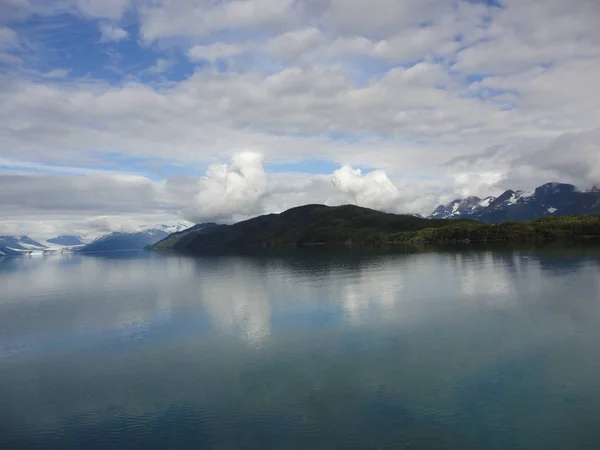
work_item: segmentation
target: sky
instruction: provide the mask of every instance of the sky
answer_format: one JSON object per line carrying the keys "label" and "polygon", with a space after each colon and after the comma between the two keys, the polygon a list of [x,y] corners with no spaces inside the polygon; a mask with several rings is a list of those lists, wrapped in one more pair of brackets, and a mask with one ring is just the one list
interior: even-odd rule
{"label": "sky", "polygon": [[0,0],[0,234],[27,234],[41,238],[70,233],[92,237],[111,231],[128,231],[164,223],[232,222],[309,203],[352,204],[393,212],[429,214],[438,204],[469,195],[497,195],[507,189],[529,190],[548,181],[572,183],[585,190],[600,181],[600,3],[596,0],[213,0]]}

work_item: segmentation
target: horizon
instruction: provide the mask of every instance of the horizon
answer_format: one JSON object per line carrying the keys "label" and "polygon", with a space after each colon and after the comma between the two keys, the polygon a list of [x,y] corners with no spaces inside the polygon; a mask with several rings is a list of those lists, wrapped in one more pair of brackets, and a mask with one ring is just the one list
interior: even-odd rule
{"label": "horizon", "polygon": [[[182,220],[176,223],[147,225],[149,224],[135,225],[131,223],[125,224],[119,224],[119,228],[106,232],[97,231],[96,233],[79,235],[67,234],[58,236],[52,235],[37,235],[34,233],[30,235],[4,235],[0,232],[0,238],[7,237],[25,237],[30,238],[43,244],[48,242],[48,240],[63,237],[76,237],[87,243],[94,241],[96,239],[108,236],[112,234],[124,234],[144,232],[148,230],[160,230],[165,231],[170,234],[187,229],[200,224],[200,222],[193,222]],[[452,217],[440,217],[435,215],[439,208],[448,208],[454,204],[463,202],[474,199],[482,201],[477,205],[489,206],[489,203],[510,192],[520,194],[520,198],[531,197],[537,189],[547,186],[553,187],[556,185],[568,186],[574,188],[574,192],[582,193],[599,192],[600,185],[594,185],[587,189],[581,189],[577,186],[573,184],[554,182],[547,182],[530,191],[525,191],[517,189],[507,190],[498,196],[489,196],[484,198],[475,195],[464,198],[458,198],[451,201],[446,204],[440,204],[430,214],[425,214],[404,212],[396,213],[392,212],[392,214],[412,216],[427,219],[452,219]],[[284,210],[268,213],[264,213],[236,221],[206,222],[201,222],[205,224],[212,223],[219,225],[234,225],[261,216],[273,214],[282,214],[292,209],[314,206],[324,206],[329,208],[333,207],[354,206],[370,209],[381,212],[388,212],[380,209],[365,207],[351,203],[343,203],[334,205],[330,205],[318,203],[308,203],[305,204],[293,206]],[[178,227],[177,231],[169,231],[169,229],[174,229]],[[461,219],[470,217],[459,216]]]}
{"label": "horizon", "polygon": [[56,236],[63,235],[93,236],[159,224],[215,222],[230,223],[311,203],[331,205],[352,204],[392,213],[430,215],[437,206],[471,196],[498,196],[508,189],[529,191],[550,181],[572,184],[585,191],[600,182],[600,115],[597,83],[600,73],[600,4],[586,0],[401,0],[343,0],[229,0],[218,2],[199,0],[117,0],[106,2],[78,0],[32,1],[0,3],[0,235]]}

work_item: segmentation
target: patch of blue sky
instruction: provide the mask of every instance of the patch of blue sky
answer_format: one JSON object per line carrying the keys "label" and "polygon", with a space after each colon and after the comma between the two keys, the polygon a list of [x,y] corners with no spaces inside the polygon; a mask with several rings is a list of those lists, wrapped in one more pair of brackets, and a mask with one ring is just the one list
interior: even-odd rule
{"label": "patch of blue sky", "polygon": [[473,3],[478,3],[483,4],[487,6],[499,8],[501,8],[501,9],[505,8],[505,0],[467,0],[468,2]]}
{"label": "patch of blue sky", "polygon": [[[49,18],[37,16],[13,26],[25,42],[32,43],[23,47],[29,68],[44,72],[59,69],[67,69],[69,79],[89,77],[116,84],[126,78],[140,78],[146,82],[161,76],[177,82],[184,79],[194,72],[195,65],[178,52],[166,53],[156,46],[151,45],[147,46],[138,44],[138,24],[123,26],[128,33],[128,37],[117,42],[101,42],[101,35],[98,23],[72,15],[65,14]],[[156,63],[159,58],[165,58],[168,62],[165,72],[149,71]]]}
{"label": "patch of blue sky", "polygon": [[371,133],[366,133],[362,132],[353,134],[330,133],[326,136],[334,142],[338,142],[346,144],[358,144],[368,142],[375,142],[379,143],[390,142],[392,141],[384,136]]}
{"label": "patch of blue sky", "polygon": [[464,79],[466,83],[471,84],[479,82],[483,80],[489,76],[488,74],[478,73],[473,73],[465,76]]}
{"label": "patch of blue sky", "polygon": [[205,173],[207,166],[199,164],[184,164],[168,160],[128,156],[116,152],[105,154],[92,154],[95,164],[81,165],[57,164],[41,161],[29,161],[10,159],[0,159],[0,173],[15,173],[46,174],[80,176],[99,174],[113,175],[117,174],[142,176],[155,181],[178,175],[201,176]]}
{"label": "patch of blue sky", "polygon": [[48,174],[57,174],[77,176],[81,176],[93,174],[105,174],[124,173],[138,175],[146,175],[143,173],[129,171],[119,167],[111,168],[106,168],[99,166],[76,166],[72,165],[56,164],[34,161],[4,160],[0,160],[0,173],[11,173]]}
{"label": "patch of blue sky", "polygon": [[133,157],[116,152],[105,154],[97,156],[102,161],[103,167],[109,168],[112,171],[119,172],[140,174],[154,180],[158,180],[172,176],[178,175],[201,176],[206,172],[207,164],[185,164],[169,160],[153,158]]}

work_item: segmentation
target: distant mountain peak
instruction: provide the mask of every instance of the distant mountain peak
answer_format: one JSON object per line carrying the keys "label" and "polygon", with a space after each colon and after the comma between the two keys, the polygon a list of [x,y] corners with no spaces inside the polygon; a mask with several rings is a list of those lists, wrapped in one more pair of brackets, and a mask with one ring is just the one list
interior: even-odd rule
{"label": "distant mountain peak", "polygon": [[79,236],[66,235],[62,235],[54,238],[48,239],[46,242],[51,244],[63,246],[70,246],[83,245],[84,243],[81,237]]}
{"label": "distant mountain peak", "polygon": [[536,192],[550,192],[555,193],[563,191],[564,192],[579,192],[580,190],[575,186],[571,184],[561,183],[555,182],[551,182],[542,185],[536,188]]}
{"label": "distant mountain peak", "polygon": [[142,231],[127,233],[119,232],[115,232],[98,237],[91,243],[86,245],[78,250],[81,252],[118,251],[129,250],[140,250],[147,246],[152,245],[170,235],[165,231],[157,228],[153,228]]}
{"label": "distant mountain peak", "polygon": [[479,202],[476,207],[471,207],[474,197],[455,200],[447,205],[439,205],[428,218],[470,218],[493,223],[503,221],[519,221],[532,220],[549,215],[570,215],[600,213],[600,203],[597,195],[600,191],[600,185],[595,186],[587,192],[580,191],[576,186],[564,183],[552,182],[539,186],[532,192],[517,190],[507,190],[496,198],[489,197]]}
{"label": "distant mountain peak", "polygon": [[463,218],[471,215],[476,211],[484,207],[488,206],[490,202],[495,198],[489,197],[482,199],[476,196],[470,196],[463,199],[457,199],[446,205],[439,205],[429,218]]}
{"label": "distant mountain peak", "polygon": [[[36,241],[25,235],[19,236],[0,236],[0,247],[2,247],[8,251],[20,252],[27,251],[25,252],[34,251],[42,251],[48,247]],[[3,250],[4,254],[7,252]]]}

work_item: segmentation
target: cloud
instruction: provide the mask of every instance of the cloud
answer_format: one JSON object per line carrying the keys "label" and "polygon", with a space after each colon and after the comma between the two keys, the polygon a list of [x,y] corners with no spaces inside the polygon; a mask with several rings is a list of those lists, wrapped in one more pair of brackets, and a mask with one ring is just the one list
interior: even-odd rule
{"label": "cloud", "polygon": [[16,46],[18,42],[18,37],[17,32],[10,28],[5,26],[0,28],[0,48],[8,48]]}
{"label": "cloud", "polygon": [[310,203],[320,203],[332,206],[353,203],[363,206],[395,212],[414,212],[409,208],[425,208],[425,213],[434,207],[438,197],[431,195],[431,187],[425,186],[413,195],[400,195],[401,191],[381,169],[364,174],[346,165],[332,174],[312,175],[297,173],[266,174],[262,154],[246,151],[233,155],[230,162],[210,165],[203,177],[173,176],[163,181],[154,181],[142,175],[96,171],[89,173],[84,169],[64,171],[58,166],[56,174],[23,173],[18,170],[35,170],[43,167],[32,164],[25,166],[4,166],[4,170],[16,170],[16,172],[0,173],[0,206],[3,212],[0,229],[13,230],[21,223],[21,232],[38,236],[44,229],[45,236],[76,233],[91,236],[104,232],[137,230],[160,223],[172,223],[185,219],[196,223],[210,221],[229,223],[268,213],[277,213],[290,208]]}
{"label": "cloud", "polygon": [[115,232],[124,233],[138,232],[146,228],[149,224],[132,217],[114,216],[97,216],[84,219],[81,221],[74,224],[73,226],[87,230],[87,234],[96,232],[96,234],[103,234]]}
{"label": "cloud", "polygon": [[27,19],[32,16],[37,16],[42,18],[56,16],[64,14],[72,14],[83,17],[87,19],[101,19],[120,20],[124,14],[133,4],[133,0],[57,0],[53,1],[41,0],[4,0],[0,4],[0,22],[22,21]]}
{"label": "cloud", "polygon": [[155,63],[155,64],[145,70],[150,73],[164,73],[168,71],[169,71],[173,64],[173,62],[168,59],[164,58],[158,58]]}
{"label": "cloud", "polygon": [[218,60],[227,59],[245,52],[244,46],[240,45],[235,45],[219,42],[209,45],[197,45],[192,47],[187,53],[188,58],[192,61],[198,62],[199,61],[206,60],[213,63]]}
{"label": "cloud", "polygon": [[327,39],[320,30],[315,27],[310,27],[291,31],[282,34],[271,39],[267,43],[267,48],[273,55],[279,58],[286,59],[297,60],[303,55],[316,49],[327,43]]}
{"label": "cloud", "polygon": [[79,12],[88,17],[93,18],[103,18],[115,20],[119,20],[123,15],[132,2],[129,0],[104,0],[100,1],[96,0],[76,0],[75,4]]}
{"label": "cloud", "polygon": [[184,218],[197,223],[211,221],[227,221],[236,215],[255,215],[260,212],[260,203],[267,191],[267,176],[263,167],[261,155],[251,152],[245,152],[234,155],[230,164],[214,164],[209,167],[205,176],[197,182],[197,192],[193,198],[193,204],[187,206],[184,211]]}
{"label": "cloud", "polygon": [[101,35],[100,42],[106,43],[113,42],[118,42],[123,40],[127,38],[129,34],[127,31],[112,24],[108,23],[101,23],[99,27]]}
{"label": "cloud", "polygon": [[277,29],[292,21],[297,10],[297,3],[292,0],[238,0],[222,2],[215,2],[188,0],[162,1],[140,6],[141,22],[141,37],[147,41],[184,36],[198,37],[222,30],[229,30],[271,28]]}
{"label": "cloud", "polygon": [[15,55],[7,52],[17,50],[19,46],[19,38],[17,32],[11,28],[3,26],[0,26],[0,64],[18,64],[22,62],[21,58]]}
{"label": "cloud", "polygon": [[57,68],[44,73],[43,72],[43,77],[55,79],[64,78],[68,76],[70,72],[68,69],[59,69]]}
{"label": "cloud", "polygon": [[[390,0],[285,0],[202,0],[14,1],[0,3],[0,62],[7,66],[0,77],[0,156],[12,162],[5,171],[31,177],[54,174],[78,192],[74,199],[100,209],[93,216],[119,216],[124,209],[115,192],[114,211],[81,193],[97,188],[89,176],[115,176],[93,172],[114,166],[115,154],[127,166],[139,163],[161,165],[144,186],[132,189],[142,206],[130,214],[173,214],[184,210],[192,217],[220,217],[227,221],[310,202],[333,204],[356,202],[397,212],[425,212],[437,202],[459,196],[496,194],[504,188],[529,189],[548,180],[575,182],[585,188],[600,176],[597,142],[600,65],[600,3],[587,0],[505,0],[500,7],[484,1]],[[254,171],[266,179],[266,186],[249,196],[231,194],[220,208],[203,198],[209,209],[203,211],[195,199],[200,193],[232,190],[237,175],[245,189],[262,185],[259,177],[247,177],[240,168],[253,166],[245,162],[214,166],[204,178],[166,176],[168,166],[193,175],[242,148],[258,150],[270,164]],[[95,32],[100,26],[103,43],[128,38],[125,24],[140,37],[127,43],[127,58],[115,59],[110,74],[97,58],[73,58],[82,48],[105,55],[106,45],[99,45]],[[81,216],[49,198],[45,211],[31,199],[11,206],[11,217],[42,211]],[[269,173],[271,165],[285,165],[291,171],[314,163],[343,168],[334,175],[321,169],[305,173]],[[82,32],[74,37],[58,31],[73,20]],[[25,19],[36,16],[36,26]],[[114,185],[127,190],[121,181]]]}
{"label": "cloud", "polygon": [[363,175],[360,169],[353,169],[349,166],[345,166],[334,172],[333,179],[333,184],[342,191],[352,195],[356,204],[374,209],[385,210],[396,209],[400,198],[400,193],[397,187],[390,181],[385,172],[379,170],[370,172]]}
{"label": "cloud", "polygon": [[160,185],[140,175],[100,173],[70,175],[66,174],[46,175],[48,174],[18,173],[0,173],[0,207],[3,212],[0,222],[0,233],[12,234],[16,232],[46,239],[61,234],[76,234],[94,237],[102,232],[131,230],[132,223],[138,229],[145,225],[155,225],[161,223],[176,223],[178,206],[165,203],[160,194]]}
{"label": "cloud", "polygon": [[67,215],[71,213],[96,215],[102,212],[119,213],[124,214],[128,213],[149,212],[153,209],[157,210],[161,206],[156,203],[154,189],[152,181],[142,176],[130,175],[103,175],[95,174],[82,176],[24,174],[1,174],[0,179],[0,202],[5,218],[11,215],[45,213]]}

